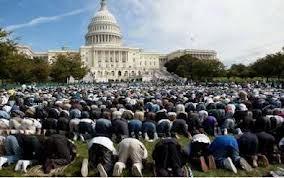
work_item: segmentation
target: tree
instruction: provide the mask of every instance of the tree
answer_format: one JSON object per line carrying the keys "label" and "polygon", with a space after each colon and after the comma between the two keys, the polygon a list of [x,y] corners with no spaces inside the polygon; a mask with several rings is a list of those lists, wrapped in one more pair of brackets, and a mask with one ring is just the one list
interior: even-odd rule
{"label": "tree", "polygon": [[27,58],[25,55],[19,54],[15,54],[14,53],[13,58],[8,59],[6,65],[7,63],[8,69],[8,76],[7,76],[11,81],[19,83],[29,83],[35,81],[35,77],[32,72],[33,69],[32,60]]}
{"label": "tree", "polygon": [[180,57],[169,61],[165,64],[165,66],[169,72],[175,73],[181,77],[191,78],[193,77],[192,74],[193,74],[192,71],[193,63],[199,60],[200,59],[195,58],[190,55],[185,55]]}
{"label": "tree", "polygon": [[88,72],[88,68],[86,66],[85,67],[83,62],[82,62],[80,54],[75,54],[77,55],[72,55],[72,57],[71,66],[70,66],[72,73],[71,71],[71,76],[75,78],[76,80],[80,80],[84,78],[82,77],[85,77]]}
{"label": "tree", "polygon": [[193,76],[198,79],[206,79],[215,77],[219,77],[220,76],[224,73],[225,69],[224,64],[218,60],[214,59],[202,59],[204,60],[199,60],[194,63],[193,66]]}
{"label": "tree", "polygon": [[34,77],[35,77],[35,81],[38,82],[45,82],[47,81],[50,74],[50,72],[51,68],[49,64],[46,60],[38,58],[34,58],[32,61],[33,68],[32,68],[31,72]]}
{"label": "tree", "polygon": [[206,78],[210,78],[220,76],[225,72],[225,68],[223,64],[223,63],[218,60],[214,59],[199,59],[195,58],[190,55],[185,55],[178,58],[172,60],[165,64],[165,66],[169,72],[172,72],[180,76],[180,77],[184,77],[192,79],[198,79],[198,80]]}
{"label": "tree", "polygon": [[284,76],[284,54],[280,52],[279,52],[275,54],[271,54],[259,59],[251,65],[251,67],[259,77],[266,77],[268,81],[269,76],[270,77],[276,77],[279,79]]}
{"label": "tree", "polygon": [[9,77],[9,70],[8,61],[14,58],[17,51],[16,48],[16,42],[10,37],[11,33],[7,32],[1,28],[0,29],[0,79],[8,79]]}
{"label": "tree", "polygon": [[59,55],[55,58],[55,62],[52,64],[51,69],[51,75],[50,75],[53,79],[53,81],[58,82],[65,83],[70,76],[74,77],[77,80],[79,80],[83,78],[87,73],[88,72],[87,67],[84,67],[79,54],[69,54],[65,55]]}
{"label": "tree", "polygon": [[228,71],[228,73],[227,73],[229,78],[232,77],[239,77],[243,79],[244,78],[246,78],[250,76],[250,67],[247,66],[243,64],[233,64]]}

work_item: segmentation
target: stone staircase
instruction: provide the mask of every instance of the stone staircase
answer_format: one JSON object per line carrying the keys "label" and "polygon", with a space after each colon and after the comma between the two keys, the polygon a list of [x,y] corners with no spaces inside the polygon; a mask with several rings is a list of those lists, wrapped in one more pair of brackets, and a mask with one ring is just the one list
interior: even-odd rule
{"label": "stone staircase", "polygon": [[165,69],[161,69],[161,70],[154,71],[154,74],[152,76],[152,80],[156,80],[169,81],[184,81],[184,79],[175,74],[169,72]]}

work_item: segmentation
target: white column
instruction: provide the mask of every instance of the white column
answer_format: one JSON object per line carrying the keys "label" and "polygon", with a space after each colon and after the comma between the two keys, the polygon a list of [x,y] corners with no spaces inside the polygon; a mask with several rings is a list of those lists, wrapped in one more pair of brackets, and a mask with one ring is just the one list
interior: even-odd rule
{"label": "white column", "polygon": [[121,61],[120,56],[120,51],[118,51],[118,63],[119,67],[121,64],[120,59]]}
{"label": "white column", "polygon": [[95,67],[95,63],[96,53],[94,50],[93,54],[92,63],[92,67]]}
{"label": "white column", "polygon": [[[126,61],[128,62],[129,61],[128,58],[128,52],[126,52]],[[131,66],[134,67],[136,66]]]}

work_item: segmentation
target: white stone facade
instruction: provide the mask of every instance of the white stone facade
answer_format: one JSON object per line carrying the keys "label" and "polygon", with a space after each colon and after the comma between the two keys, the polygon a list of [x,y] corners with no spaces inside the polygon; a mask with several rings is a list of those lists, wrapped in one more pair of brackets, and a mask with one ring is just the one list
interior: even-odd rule
{"label": "white stone facade", "polygon": [[166,56],[167,60],[171,60],[182,56],[185,55],[191,55],[193,57],[200,59],[217,59],[217,53],[215,51],[211,50],[206,50],[190,49],[186,49],[184,50],[178,50],[171,53]]}
{"label": "white stone facade", "polygon": [[123,81],[131,79],[142,79],[143,76],[153,74],[154,70],[160,70],[160,54],[148,53],[144,53],[141,49],[133,48],[121,47],[91,46],[83,46],[80,50],[81,57],[85,65],[89,67],[91,73],[83,80],[90,81],[104,82],[111,81]]}
{"label": "white stone facade", "polygon": [[84,63],[90,70],[90,74],[83,79],[86,81],[95,81],[99,82],[116,81],[123,81],[131,79],[142,79],[146,75],[152,75],[153,71],[161,69],[160,60],[161,54],[151,53],[146,53],[141,49],[135,48],[131,48],[122,46],[122,35],[117,21],[113,15],[108,11],[107,7],[106,0],[101,0],[101,7],[100,9],[91,20],[91,21],[88,27],[88,31],[85,37],[86,42],[85,45],[80,48],[81,57]]}

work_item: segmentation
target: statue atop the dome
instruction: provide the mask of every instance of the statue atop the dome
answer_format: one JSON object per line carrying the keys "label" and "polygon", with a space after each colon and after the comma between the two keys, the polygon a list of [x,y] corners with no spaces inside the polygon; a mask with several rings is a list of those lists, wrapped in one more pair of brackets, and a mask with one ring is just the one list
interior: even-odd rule
{"label": "statue atop the dome", "polygon": [[106,10],[107,8],[107,0],[101,0],[101,9],[99,10],[103,11],[101,10]]}

